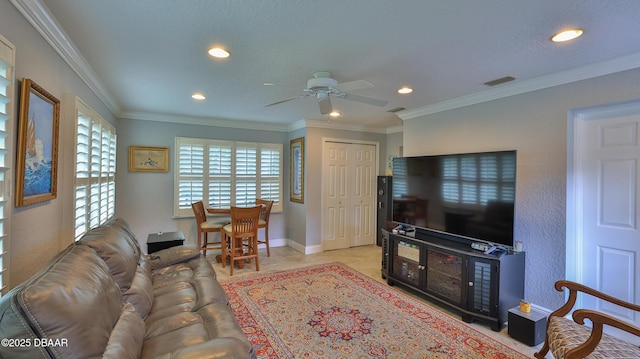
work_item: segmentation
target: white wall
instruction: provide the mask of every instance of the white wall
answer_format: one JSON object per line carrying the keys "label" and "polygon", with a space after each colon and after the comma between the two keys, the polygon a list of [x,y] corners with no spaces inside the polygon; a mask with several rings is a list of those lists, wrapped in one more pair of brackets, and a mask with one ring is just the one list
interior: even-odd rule
{"label": "white wall", "polygon": [[[10,287],[14,286],[32,275],[57,253],[73,241],[73,188],[75,119],[74,114],[69,112],[64,94],[71,93],[77,95],[110,122],[115,124],[118,122],[97,97],[16,9],[7,1],[0,1],[0,33],[16,46],[16,55],[15,76],[17,81],[16,94],[20,93],[20,79],[29,78],[61,101],[61,107],[57,199],[28,206],[12,208],[11,232],[9,237],[10,247]],[[16,100],[14,113],[19,116],[19,106]],[[13,127],[17,130],[17,121]]]}
{"label": "white wall", "polygon": [[516,221],[515,238],[523,241],[527,257],[525,299],[543,307],[554,309],[562,305],[564,296],[553,289],[554,282],[565,277],[565,257],[567,154],[567,128],[568,112],[572,109],[633,99],[640,97],[640,70],[632,70],[624,72],[542,90],[411,119],[404,121],[404,156],[431,154],[453,153],[517,149]]}

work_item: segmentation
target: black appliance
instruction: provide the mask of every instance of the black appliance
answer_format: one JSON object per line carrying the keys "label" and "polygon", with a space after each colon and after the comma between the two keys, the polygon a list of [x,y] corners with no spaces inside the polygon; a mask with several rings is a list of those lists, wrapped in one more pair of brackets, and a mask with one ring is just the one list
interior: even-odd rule
{"label": "black appliance", "polygon": [[393,158],[393,170],[394,168],[392,207],[392,221],[401,223],[443,234],[452,239],[482,241],[497,245],[513,246],[514,211],[516,175],[516,151],[490,152]]}
{"label": "black appliance", "polygon": [[378,176],[377,179],[377,238],[376,243],[378,246],[382,246],[382,235],[381,228],[387,227],[387,222],[392,220],[392,176]]}

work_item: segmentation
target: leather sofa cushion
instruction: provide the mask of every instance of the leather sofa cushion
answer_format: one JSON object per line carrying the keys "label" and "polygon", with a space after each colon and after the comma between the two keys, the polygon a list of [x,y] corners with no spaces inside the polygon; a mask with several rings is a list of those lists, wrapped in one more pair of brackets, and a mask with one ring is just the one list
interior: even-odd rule
{"label": "leather sofa cushion", "polygon": [[217,280],[212,280],[217,276],[210,263],[203,256],[199,256],[187,262],[176,264],[152,271],[152,276],[154,292],[154,302],[150,315],[156,319],[162,317],[162,313],[172,314],[176,312],[187,310],[195,311],[208,304],[215,303],[228,304],[228,299],[224,290]]}
{"label": "leather sofa cushion", "polygon": [[46,347],[30,346],[23,351],[12,348],[0,347],[0,358],[30,358],[47,357],[68,359],[81,358],[94,358],[102,356],[114,326],[121,314],[122,306],[121,293],[103,260],[90,248],[86,246],[70,245],[30,279],[16,287],[0,299],[0,338],[35,338],[66,339],[67,345]]}
{"label": "leather sofa cushion", "polygon": [[126,225],[123,220],[112,220],[103,225],[88,232],[77,243],[80,245],[86,245],[94,249],[107,265],[111,273],[123,294],[129,289],[136,272],[140,256],[139,246],[135,237],[131,237],[131,232],[124,229]]}
{"label": "leather sofa cushion", "polygon": [[145,325],[138,313],[131,303],[125,303],[121,315],[112,332],[105,351],[101,358],[106,359],[135,359],[139,358],[141,351],[145,333]]}
{"label": "leather sofa cushion", "polygon": [[201,358],[205,357],[226,358],[247,358],[253,355],[251,345],[247,340],[244,333],[237,323],[229,307],[224,304],[210,304],[195,312],[188,312],[178,313],[153,323],[147,325],[147,336],[143,345],[141,359],[160,358]]}
{"label": "leather sofa cushion", "polygon": [[142,319],[146,318],[153,304],[154,298],[153,287],[151,277],[150,265],[144,256],[140,260],[140,265],[138,266],[130,288],[123,295],[123,300],[132,304]]}

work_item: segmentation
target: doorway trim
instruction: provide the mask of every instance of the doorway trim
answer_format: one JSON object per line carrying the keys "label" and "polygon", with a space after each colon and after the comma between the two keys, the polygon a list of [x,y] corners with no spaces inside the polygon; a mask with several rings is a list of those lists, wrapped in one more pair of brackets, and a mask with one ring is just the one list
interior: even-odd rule
{"label": "doorway trim", "polygon": [[[640,114],[640,100],[629,101],[570,110],[568,114],[567,129],[567,190],[566,201],[567,205],[566,214],[566,244],[565,279],[582,283],[583,279],[581,271],[583,261],[578,254],[582,253],[583,234],[581,230],[583,221],[581,208],[583,203],[582,192],[582,181],[576,174],[581,172],[580,165],[582,161],[580,150],[582,139],[580,135],[583,125],[588,121],[634,114]],[[581,297],[579,296],[577,305],[581,305]]]}
{"label": "doorway trim", "polygon": [[[328,142],[333,142],[351,144],[371,145],[375,146],[375,168],[376,178],[379,174],[380,158],[380,143],[377,141],[370,141],[356,140],[341,138],[323,137],[321,151],[322,149],[322,168],[321,172],[322,178],[324,178],[327,159],[325,155],[325,147]],[[325,228],[324,230],[325,216],[324,212],[325,206],[325,184],[322,182],[321,195],[321,209],[320,213],[321,239],[322,252],[325,252]],[[373,222],[375,227],[373,229],[377,228],[377,218],[374,218]]]}

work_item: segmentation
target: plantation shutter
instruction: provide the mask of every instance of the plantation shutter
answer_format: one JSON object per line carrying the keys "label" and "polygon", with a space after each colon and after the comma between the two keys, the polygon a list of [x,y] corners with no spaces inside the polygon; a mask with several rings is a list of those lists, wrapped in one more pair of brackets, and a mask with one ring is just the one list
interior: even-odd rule
{"label": "plantation shutter", "polygon": [[177,166],[178,170],[177,172],[179,177],[177,189],[178,204],[180,208],[191,208],[191,203],[198,201],[203,200],[204,188],[203,182],[204,178],[204,143],[181,143],[177,145],[180,153],[176,157],[178,162]]}
{"label": "plantation shutter", "polygon": [[260,198],[267,200],[278,201],[280,197],[280,183],[281,165],[280,152],[275,148],[262,148],[260,158],[261,162],[260,169],[261,186],[260,187]]}
{"label": "plantation shutter", "polygon": [[76,241],[90,229],[101,225],[115,214],[115,185],[116,163],[116,135],[115,128],[85,105],[80,100],[76,98],[76,137],[75,200],[75,229],[74,233]]}
{"label": "plantation shutter", "polygon": [[239,146],[236,149],[236,179],[235,202],[236,206],[245,206],[255,205],[257,185],[257,147]]}
{"label": "plantation shutter", "polygon": [[214,143],[209,146],[209,194],[207,203],[209,207],[222,208],[229,208],[232,203],[231,199],[232,183],[232,145],[225,143]]}
{"label": "plantation shutter", "polygon": [[88,216],[87,209],[89,201],[89,178],[90,150],[89,146],[90,140],[90,128],[91,126],[90,119],[78,113],[77,120],[76,158],[76,176],[75,199],[75,238],[79,238],[89,228],[88,221]]}
{"label": "plantation shutter", "polygon": [[282,144],[256,143],[225,141],[176,137],[176,168],[174,208],[174,216],[192,216],[191,203],[203,200],[206,207],[217,208],[228,208],[232,206],[253,206],[257,198],[274,200],[274,212],[282,209]]}
{"label": "plantation shutter", "polygon": [[13,113],[12,109],[14,100],[14,75],[13,66],[15,58],[15,48],[4,37],[0,35],[0,296],[6,292],[8,281],[9,283],[8,261],[10,220],[11,215],[10,200],[11,160],[13,156],[12,146],[13,138],[13,123],[12,119]]}

